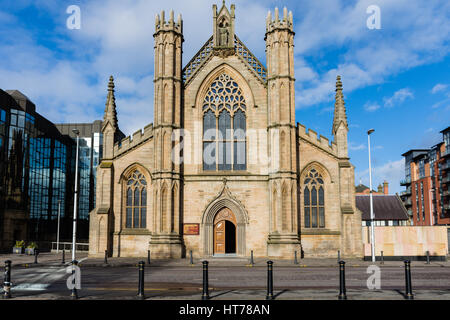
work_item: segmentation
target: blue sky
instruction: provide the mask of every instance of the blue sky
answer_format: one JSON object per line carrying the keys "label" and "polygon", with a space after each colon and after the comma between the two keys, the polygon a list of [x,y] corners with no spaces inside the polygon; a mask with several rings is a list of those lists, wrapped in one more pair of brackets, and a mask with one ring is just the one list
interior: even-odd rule
{"label": "blue sky", "polygon": [[[411,148],[426,148],[442,140],[439,131],[450,125],[450,5],[448,1],[375,0],[258,1],[236,0],[236,34],[261,61],[265,64],[264,39],[266,12],[279,6],[281,13],[284,6],[293,11],[295,33],[296,121],[331,139],[335,77],[338,73],[342,76],[349,126],[349,151],[352,163],[356,166],[355,181],[368,184],[367,129],[375,128],[371,143],[375,186],[384,180],[390,181],[391,192],[400,192],[399,180],[404,176],[402,153]],[[196,0],[185,1],[111,0],[83,1],[0,0],[0,89],[19,89],[37,105],[37,111],[54,122],[91,121],[102,117],[106,95],[107,80],[110,74],[115,76],[119,124],[126,134],[130,134],[153,121],[153,36],[155,15],[161,11],[173,9],[183,15],[185,40],[183,60],[186,64],[212,34],[212,3],[220,5],[222,1]],[[66,26],[67,15],[66,10],[69,5],[78,5],[81,10],[81,30],[69,30]],[[370,5],[378,5],[381,16],[381,29],[367,29],[366,21],[370,15],[365,12]]]}

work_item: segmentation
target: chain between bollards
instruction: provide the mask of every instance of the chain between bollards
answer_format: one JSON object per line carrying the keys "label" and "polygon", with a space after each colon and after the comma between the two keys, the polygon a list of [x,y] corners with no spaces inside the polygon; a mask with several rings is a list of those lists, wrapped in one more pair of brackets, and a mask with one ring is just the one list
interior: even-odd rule
{"label": "chain between bollards", "polygon": [[294,254],[294,264],[298,264],[297,253],[297,251],[295,251]]}
{"label": "chain between bollards", "polygon": [[150,249],[149,251],[148,249],[147,262],[150,266],[151,260]]}
{"label": "chain between bollards", "polygon": [[12,261],[9,260],[5,261],[5,271],[4,278],[3,291],[4,289],[3,297],[4,299],[8,299],[11,298],[11,262]]}
{"label": "chain between bollards", "polygon": [[267,291],[266,300],[272,300],[274,299],[273,292],[273,262],[271,261],[267,261],[267,271],[268,269],[267,278]]}
{"label": "chain between bollards", "polygon": [[145,299],[144,290],[144,271],[145,263],[144,261],[140,261],[139,264],[139,276],[138,291],[138,295],[137,295],[139,299],[143,300]]}
{"label": "chain between bollards", "polygon": [[208,261],[204,261],[202,262],[203,266],[203,285],[202,300],[207,300],[210,298],[209,293],[208,273]]}
{"label": "chain between bollards", "polygon": [[73,260],[72,263],[72,283],[73,287],[71,293],[71,299],[74,300],[78,299],[78,296],[76,287],[76,283],[75,268],[74,266],[77,266],[78,262],[77,260]]}
{"label": "chain between bollards", "polygon": [[345,275],[345,262],[343,261],[339,261],[339,271],[340,277],[339,275],[340,281],[340,290],[338,298],[340,300],[347,300],[346,292]]}
{"label": "chain between bollards", "polygon": [[405,285],[406,293],[405,298],[408,300],[413,300],[414,298],[412,291],[411,276],[411,271],[410,262],[409,260],[405,260],[404,262],[405,266]]}
{"label": "chain between bollards", "polygon": [[34,264],[38,264],[38,256],[39,252],[37,248],[35,248],[34,251],[35,261],[34,259]]}

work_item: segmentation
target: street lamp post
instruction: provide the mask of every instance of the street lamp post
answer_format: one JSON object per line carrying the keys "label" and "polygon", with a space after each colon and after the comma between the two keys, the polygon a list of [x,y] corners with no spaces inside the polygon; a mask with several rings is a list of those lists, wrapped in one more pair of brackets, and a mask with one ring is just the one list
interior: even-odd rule
{"label": "street lamp post", "polygon": [[371,229],[371,248],[372,262],[375,262],[375,245],[374,224],[374,218],[373,205],[372,184],[371,162],[370,145],[370,134],[374,132],[376,130],[372,129],[371,129],[367,131],[368,137],[368,145],[369,165],[369,175],[370,205],[370,209]]}
{"label": "street lamp post", "polygon": [[72,265],[75,260],[76,240],[76,235],[77,213],[77,207],[78,179],[78,164],[79,134],[79,130],[73,128],[72,132],[77,136],[76,143],[76,156],[75,177],[75,181],[74,202],[73,223],[73,230],[72,251]]}
{"label": "street lamp post", "polygon": [[57,235],[57,255],[59,252],[59,248],[60,232],[60,210],[61,200],[58,200],[58,218]]}

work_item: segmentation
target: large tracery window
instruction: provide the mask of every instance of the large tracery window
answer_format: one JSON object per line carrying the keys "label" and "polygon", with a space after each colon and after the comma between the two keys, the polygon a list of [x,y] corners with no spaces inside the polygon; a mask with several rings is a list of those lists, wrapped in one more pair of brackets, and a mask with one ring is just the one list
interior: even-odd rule
{"label": "large tracery window", "polygon": [[228,75],[224,73],[214,80],[207,93],[203,103],[203,169],[208,171],[225,170],[246,170],[246,103],[241,90],[236,82]]}
{"label": "large tracery window", "polygon": [[311,169],[304,181],[304,224],[306,228],[325,228],[325,219],[324,196],[324,181],[322,177],[316,169]]}
{"label": "large tracery window", "polygon": [[146,221],[147,189],[147,184],[144,176],[137,170],[132,173],[126,184],[126,228],[146,228]]}

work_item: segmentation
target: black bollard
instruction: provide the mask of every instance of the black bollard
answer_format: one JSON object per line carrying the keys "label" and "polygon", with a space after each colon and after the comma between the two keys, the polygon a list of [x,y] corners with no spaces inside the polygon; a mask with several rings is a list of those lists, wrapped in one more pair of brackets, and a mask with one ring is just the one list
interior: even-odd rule
{"label": "black bollard", "polygon": [[294,254],[294,264],[298,264],[297,253],[297,251],[295,251]]}
{"label": "black bollard", "polygon": [[62,255],[62,264],[65,264],[65,251],[63,248]]}
{"label": "black bollard", "polygon": [[[72,268],[72,283],[73,287],[71,293],[71,299],[74,300],[78,299],[78,296],[76,286],[75,268],[73,267]],[[78,262],[77,260],[73,260],[72,263],[73,266],[76,266],[77,266]]]}
{"label": "black bollard", "polygon": [[38,255],[39,253],[37,248],[34,249],[34,253],[35,259],[34,264],[38,264]]}
{"label": "black bollard", "polygon": [[383,251],[381,251],[381,264],[384,264],[384,260]]}
{"label": "black bollard", "polygon": [[405,281],[406,293],[405,298],[408,300],[413,300],[414,298],[412,291],[411,278],[411,272],[410,263],[409,259],[404,261],[405,265]]}
{"label": "black bollard", "polygon": [[109,251],[105,250],[104,263],[104,264],[108,264],[108,262],[107,258],[108,252]]}
{"label": "black bollard", "polygon": [[207,300],[210,298],[209,296],[209,292],[208,273],[208,261],[203,261],[203,285],[202,300]]}
{"label": "black bollard", "polygon": [[345,275],[345,262],[343,261],[339,261],[340,269],[339,267],[340,273],[340,290],[338,298],[340,300],[347,300],[346,292]]}
{"label": "black bollard", "polygon": [[138,293],[138,298],[142,300],[146,299],[145,298],[144,291],[144,269],[145,263],[144,261],[140,261],[139,264],[139,274]]}
{"label": "black bollard", "polygon": [[5,269],[4,280],[3,289],[4,291],[3,298],[7,299],[11,298],[11,262],[12,261],[8,260],[6,261],[5,262]]}
{"label": "black bollard", "polygon": [[430,258],[429,251],[427,251],[426,254],[427,262],[425,263],[430,264]]}
{"label": "black bollard", "polygon": [[190,265],[191,265],[195,264],[193,263],[193,259],[192,250],[190,250]]}
{"label": "black bollard", "polygon": [[151,260],[150,251],[151,250],[148,250],[148,254],[147,259],[148,264],[150,265]]}
{"label": "black bollard", "polygon": [[274,299],[273,292],[273,263],[272,261],[268,261],[267,264],[268,269],[267,280],[267,291],[266,300],[272,300]]}
{"label": "black bollard", "polygon": [[255,266],[254,265],[253,250],[251,250],[251,254],[250,263],[251,266]]}

